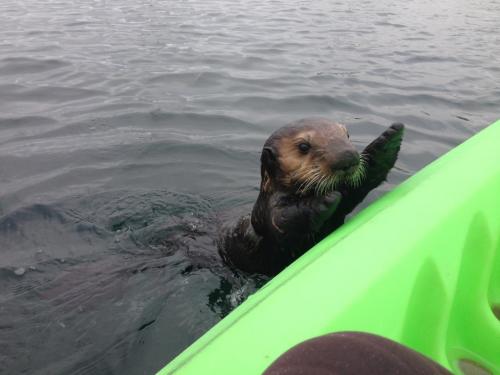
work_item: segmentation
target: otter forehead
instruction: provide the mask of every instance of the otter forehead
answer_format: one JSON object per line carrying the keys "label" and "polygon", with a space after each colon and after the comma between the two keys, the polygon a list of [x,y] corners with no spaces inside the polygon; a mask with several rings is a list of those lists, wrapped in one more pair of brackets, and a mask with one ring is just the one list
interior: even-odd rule
{"label": "otter forehead", "polygon": [[297,142],[304,141],[314,143],[319,146],[325,146],[334,140],[348,140],[348,134],[345,126],[328,119],[320,118],[307,118],[291,123],[280,128],[273,133],[268,139],[265,144],[265,146],[278,146],[278,149],[288,146],[291,146]]}

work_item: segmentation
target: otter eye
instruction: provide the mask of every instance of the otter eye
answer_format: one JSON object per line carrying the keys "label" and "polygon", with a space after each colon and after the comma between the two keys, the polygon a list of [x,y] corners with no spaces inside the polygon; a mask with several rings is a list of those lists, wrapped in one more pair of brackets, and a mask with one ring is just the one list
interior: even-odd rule
{"label": "otter eye", "polygon": [[312,146],[308,143],[303,142],[299,144],[298,147],[301,152],[305,154],[310,150],[311,147]]}

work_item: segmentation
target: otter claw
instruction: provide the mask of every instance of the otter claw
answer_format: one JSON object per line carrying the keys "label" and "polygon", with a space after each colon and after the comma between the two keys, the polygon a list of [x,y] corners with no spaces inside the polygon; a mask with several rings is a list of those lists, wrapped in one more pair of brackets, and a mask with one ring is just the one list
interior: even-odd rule
{"label": "otter claw", "polygon": [[327,205],[330,206],[333,204],[338,204],[342,196],[340,192],[336,191],[332,191],[324,196],[324,200]]}
{"label": "otter claw", "polygon": [[386,141],[390,141],[394,136],[399,134],[401,137],[404,130],[404,124],[400,123],[394,123],[386,130],[385,130],[379,138],[383,138]]}
{"label": "otter claw", "polygon": [[404,124],[400,123],[393,123],[390,127],[390,129],[392,129],[396,131],[399,131],[404,130]]}

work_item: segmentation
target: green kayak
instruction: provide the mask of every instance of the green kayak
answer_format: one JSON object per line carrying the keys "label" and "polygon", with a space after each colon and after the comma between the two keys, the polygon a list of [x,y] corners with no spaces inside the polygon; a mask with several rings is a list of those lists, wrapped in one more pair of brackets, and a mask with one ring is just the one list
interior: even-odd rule
{"label": "green kayak", "polygon": [[281,354],[298,343],[310,338],[336,331],[362,331],[381,335],[408,346],[430,357],[455,373],[500,374],[500,120],[431,164],[367,208],[313,248],[272,280],[165,367],[159,374],[260,374]]}

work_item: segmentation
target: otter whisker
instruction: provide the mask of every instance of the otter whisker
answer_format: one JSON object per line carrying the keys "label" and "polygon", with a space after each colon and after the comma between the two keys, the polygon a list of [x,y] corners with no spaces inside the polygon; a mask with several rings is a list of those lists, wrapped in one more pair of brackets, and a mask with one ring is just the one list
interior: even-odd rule
{"label": "otter whisker", "polygon": [[367,163],[365,155],[361,155],[360,158],[358,166],[356,169],[349,177],[348,183],[352,186],[356,188],[356,187],[360,186],[365,177],[366,173],[366,167]]}
{"label": "otter whisker", "polygon": [[300,194],[304,194],[308,191],[310,183],[311,183],[311,179],[309,177],[309,179],[303,182],[298,189],[298,191]]}
{"label": "otter whisker", "polygon": [[326,190],[330,191],[332,188],[334,184],[335,179],[335,175],[330,175],[332,176],[328,176],[328,177],[325,181],[324,186],[325,184],[324,189],[326,193]]}
{"label": "otter whisker", "polygon": [[304,179],[298,190],[299,193],[304,194],[308,192],[313,186],[317,185],[319,180],[323,177],[322,172],[319,168],[315,167],[306,171],[308,173],[302,173],[303,175],[301,179]]}
{"label": "otter whisker", "polygon": [[336,188],[338,184],[338,180],[339,180],[337,175],[333,175],[328,181],[328,191],[332,191]]}
{"label": "otter whisker", "polygon": [[323,195],[323,191],[324,185],[325,177],[322,177],[318,183],[318,185],[316,187],[316,194],[319,195]]}
{"label": "otter whisker", "polygon": [[329,186],[329,178],[327,177],[322,180],[320,188],[320,194],[324,196],[326,193]]}
{"label": "otter whisker", "polygon": [[291,179],[295,181],[301,181],[303,182],[299,185],[298,190],[300,190],[304,188],[304,187],[308,182],[311,178],[311,175],[315,172],[311,170],[300,169],[295,173],[292,175]]}
{"label": "otter whisker", "polygon": [[323,183],[325,176],[322,176],[319,180],[315,187],[315,194],[318,195],[322,195],[321,191],[322,189]]}
{"label": "otter whisker", "polygon": [[332,187],[333,187],[331,181],[332,183],[331,179],[327,179],[324,184],[323,191],[323,195],[325,195],[333,190]]}
{"label": "otter whisker", "polygon": [[334,190],[336,187],[337,176],[335,175],[333,175],[325,181],[324,194],[325,194]]}
{"label": "otter whisker", "polygon": [[318,195],[325,195],[328,190],[329,186],[329,179],[332,178],[327,175],[323,175],[316,187],[315,192]]}
{"label": "otter whisker", "polygon": [[322,175],[320,170],[316,170],[312,177],[309,180],[305,186],[304,188],[304,192],[308,192],[313,186],[317,185],[318,181],[321,180],[322,176]]}
{"label": "otter whisker", "polygon": [[315,192],[317,187],[320,184],[323,178],[323,177],[322,173],[318,173],[315,179],[311,181],[311,185],[310,183],[309,188],[310,190],[313,186],[315,188]]}
{"label": "otter whisker", "polygon": [[300,169],[294,173],[293,174],[290,178],[291,181],[302,181],[302,183],[298,186],[297,191],[303,191],[305,187],[314,175],[315,171],[310,169]]}

